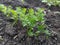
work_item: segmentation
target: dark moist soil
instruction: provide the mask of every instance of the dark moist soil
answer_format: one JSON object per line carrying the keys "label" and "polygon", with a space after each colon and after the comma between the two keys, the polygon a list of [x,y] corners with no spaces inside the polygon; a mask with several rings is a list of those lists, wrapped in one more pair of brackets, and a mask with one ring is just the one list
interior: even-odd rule
{"label": "dark moist soil", "polygon": [[13,8],[13,9],[17,6],[19,6],[27,8],[32,8],[30,7],[35,8],[41,7],[47,9],[45,10],[46,16],[45,17],[47,26],[48,26],[47,28],[51,33],[52,31],[52,35],[48,38],[47,39],[45,33],[44,35],[40,35],[37,37],[28,37],[26,34],[26,28],[23,28],[21,25],[20,21],[18,21],[18,24],[14,26],[12,24],[12,20],[9,19],[5,17],[3,13],[0,12],[0,45],[60,45],[60,7],[58,6],[52,6],[50,7],[43,3],[40,2],[42,1],[39,1],[35,0],[37,1],[29,0],[31,1],[27,0],[26,1],[24,4],[20,1],[22,0],[0,0],[0,3],[6,5],[7,6],[11,5]]}

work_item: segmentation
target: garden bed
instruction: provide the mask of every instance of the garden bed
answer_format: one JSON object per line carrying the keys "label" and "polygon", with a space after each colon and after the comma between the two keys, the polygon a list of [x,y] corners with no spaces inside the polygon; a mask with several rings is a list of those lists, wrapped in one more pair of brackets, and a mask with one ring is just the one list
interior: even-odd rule
{"label": "garden bed", "polygon": [[[4,16],[4,14],[0,12],[0,45],[60,45],[60,7],[58,6],[52,6],[50,7],[43,3],[36,1],[35,3],[33,0],[31,1],[26,1],[24,5],[21,1],[17,0],[0,0],[0,3],[6,5],[7,6],[11,5],[13,8],[14,10],[15,8],[15,7],[19,6],[27,8],[35,8],[33,9],[37,8],[42,7],[40,8],[45,8],[46,10],[45,9],[46,16],[45,16],[47,27],[48,25],[47,29],[51,32],[52,32],[52,35],[48,37],[50,38],[48,38],[47,39],[45,34],[41,34],[37,37],[33,36],[34,37],[28,37],[26,34],[26,28],[23,28],[21,25],[20,21],[17,23],[18,24],[13,26],[12,24],[12,20],[8,20],[10,19],[6,18],[6,16]],[[27,2],[27,3],[26,4],[26,2]],[[37,4],[37,2],[38,2],[38,3]]]}

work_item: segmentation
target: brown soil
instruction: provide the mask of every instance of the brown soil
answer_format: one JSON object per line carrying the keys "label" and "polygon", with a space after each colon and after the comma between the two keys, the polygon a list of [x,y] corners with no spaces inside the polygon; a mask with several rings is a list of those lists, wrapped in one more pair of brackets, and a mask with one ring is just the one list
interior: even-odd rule
{"label": "brown soil", "polygon": [[[26,0],[26,2],[29,2],[24,4],[20,1],[16,0],[0,0],[1,5],[2,3],[6,5],[6,6],[10,5],[13,6],[14,9],[16,6],[20,6],[28,8],[32,8],[30,7],[35,8],[42,7],[46,9],[45,11],[46,15],[45,17],[47,26],[49,26],[47,28],[51,33],[52,31],[52,35],[48,38],[47,39],[45,33],[44,35],[40,35],[37,37],[28,37],[26,34],[26,28],[22,28],[21,24],[19,21],[17,25],[13,26],[11,25],[13,21],[5,17],[3,13],[0,12],[0,45],[60,45],[60,7],[58,6],[52,6],[50,7],[43,3],[40,2],[42,1],[39,1],[35,0],[37,1],[29,0],[31,1]],[[1,40],[1,38],[2,38],[2,39]]]}

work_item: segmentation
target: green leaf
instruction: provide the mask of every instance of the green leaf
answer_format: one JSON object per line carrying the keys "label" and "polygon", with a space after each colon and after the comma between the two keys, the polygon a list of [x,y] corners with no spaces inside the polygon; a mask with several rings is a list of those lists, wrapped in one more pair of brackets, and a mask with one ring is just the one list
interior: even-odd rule
{"label": "green leaf", "polygon": [[45,34],[50,35],[51,33],[50,34],[49,30],[45,30],[44,32]]}
{"label": "green leaf", "polygon": [[31,9],[28,10],[30,11],[28,11],[30,15],[34,15],[34,11],[31,7]]}
{"label": "green leaf", "polygon": [[28,31],[28,36],[33,36],[35,34],[32,32],[32,28],[31,27]]}

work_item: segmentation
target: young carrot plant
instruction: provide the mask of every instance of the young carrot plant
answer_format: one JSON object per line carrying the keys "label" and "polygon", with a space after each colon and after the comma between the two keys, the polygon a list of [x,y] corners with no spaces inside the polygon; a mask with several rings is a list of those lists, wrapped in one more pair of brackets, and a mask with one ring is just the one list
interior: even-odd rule
{"label": "young carrot plant", "polygon": [[[45,29],[46,28],[45,19],[44,19],[45,14],[43,12],[44,10],[43,8],[40,8],[37,11],[34,11],[34,9],[31,8],[27,10],[26,8],[16,7],[16,10],[13,9],[12,8],[11,6],[9,6],[7,7],[2,4],[0,4],[0,11],[3,13],[8,17],[14,20],[14,24],[17,23],[18,20],[20,20],[22,22],[23,27],[27,27],[27,34],[28,36],[38,36],[40,33],[44,33],[49,35],[50,34],[48,30]],[[36,28],[36,29],[35,28]],[[35,31],[36,30],[36,31]]]}
{"label": "young carrot plant", "polygon": [[4,12],[4,16],[5,15],[11,19],[15,20],[13,24],[15,24],[18,20],[18,16],[16,11],[11,8],[13,7],[9,6],[8,7],[2,4],[0,4],[0,10],[3,14]]}
{"label": "young carrot plant", "polygon": [[47,5],[52,6],[50,5],[58,6],[56,5],[60,6],[60,0],[42,0],[42,2],[47,3]]}
{"label": "young carrot plant", "polygon": [[[39,9],[36,11],[35,11],[31,8],[27,10],[26,8],[22,8],[22,9],[19,7],[18,6],[16,10],[19,15],[19,17],[22,22],[23,27],[25,27],[26,25],[27,29],[27,34],[30,36],[37,36],[41,33],[50,34],[48,30],[44,29],[46,28],[44,16],[46,15],[43,13],[44,9],[43,8]],[[34,33],[34,28],[37,28],[35,32]]]}

